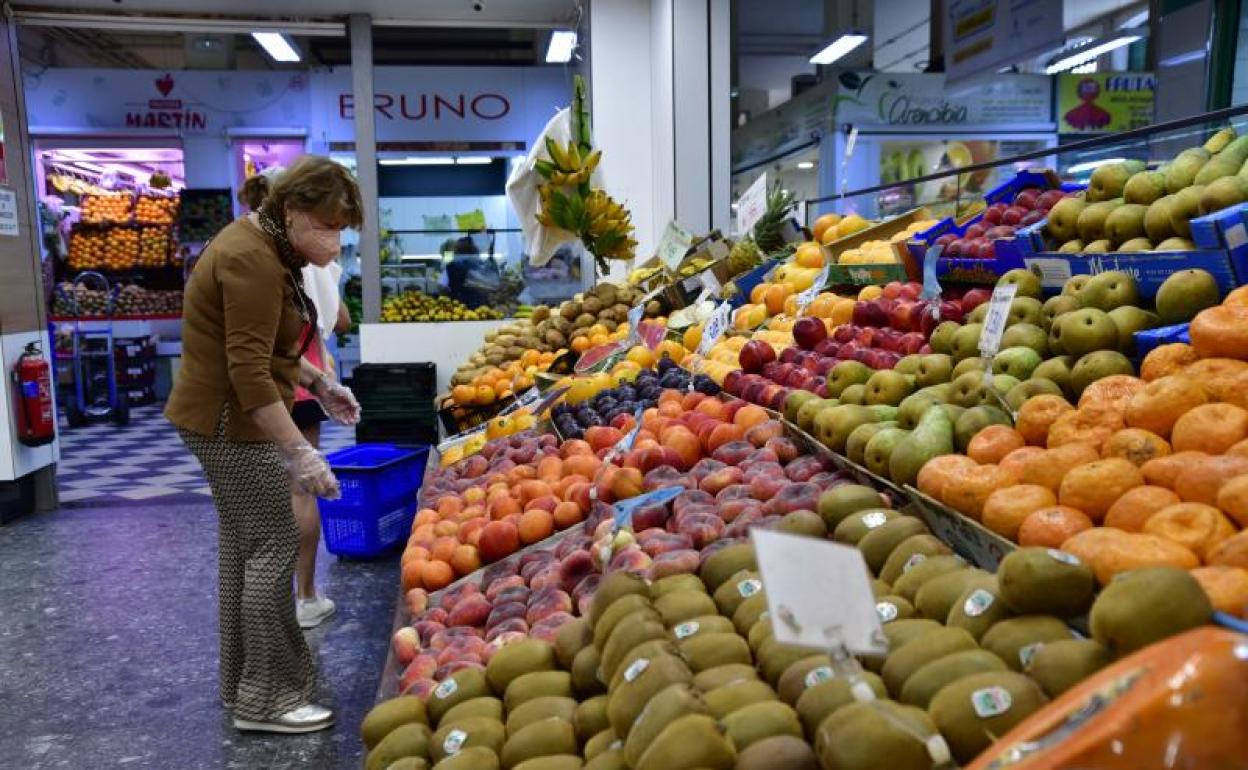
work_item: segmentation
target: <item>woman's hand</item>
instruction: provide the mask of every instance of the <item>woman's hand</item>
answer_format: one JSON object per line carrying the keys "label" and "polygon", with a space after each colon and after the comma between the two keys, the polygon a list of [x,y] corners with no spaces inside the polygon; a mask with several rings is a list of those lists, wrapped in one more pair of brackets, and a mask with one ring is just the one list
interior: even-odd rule
{"label": "woman's hand", "polygon": [[326,412],[334,421],[344,425],[356,425],[360,419],[361,407],[350,389],[326,376],[322,376],[315,381],[310,391],[317,399]]}
{"label": "woman's hand", "polygon": [[297,441],[277,446],[293,483],[309,494],[331,500],[339,498],[341,494],[338,482],[324,456],[307,441],[301,438]]}

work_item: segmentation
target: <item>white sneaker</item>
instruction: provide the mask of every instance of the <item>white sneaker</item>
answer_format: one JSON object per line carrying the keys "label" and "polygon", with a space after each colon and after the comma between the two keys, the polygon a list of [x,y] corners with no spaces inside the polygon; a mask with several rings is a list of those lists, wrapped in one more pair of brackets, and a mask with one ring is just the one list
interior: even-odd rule
{"label": "white sneaker", "polygon": [[297,620],[299,625],[302,629],[314,628],[332,615],[336,609],[334,601],[319,595],[313,599],[298,599],[296,603]]}
{"label": "white sneaker", "polygon": [[318,731],[333,726],[334,716],[331,710],[317,705],[309,704],[288,712],[271,721],[256,721],[234,718],[234,727],[240,730],[295,734]]}

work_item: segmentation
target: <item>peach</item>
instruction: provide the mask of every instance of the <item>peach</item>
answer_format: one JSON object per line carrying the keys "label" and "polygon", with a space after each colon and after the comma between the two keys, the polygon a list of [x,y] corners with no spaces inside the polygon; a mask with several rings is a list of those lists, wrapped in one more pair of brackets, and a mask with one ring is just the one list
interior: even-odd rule
{"label": "peach", "polygon": [[484,624],[489,616],[493,608],[489,601],[484,596],[477,595],[467,598],[457,604],[449,616],[449,621],[452,625],[461,626],[475,626]]}
{"label": "peach", "polygon": [[479,487],[470,487],[463,492],[462,497],[465,503],[469,505],[483,503],[486,494],[485,490]]}
{"label": "peach", "polygon": [[771,448],[765,446],[756,449],[739,464],[743,466],[748,466],[755,463],[762,464],[780,465],[780,459],[777,453]]}
{"label": "peach", "polygon": [[818,486],[809,482],[789,483],[781,488],[778,493],[766,500],[763,505],[763,511],[765,515],[783,515],[798,510],[817,510],[820,497],[822,493]]}
{"label": "peach", "polygon": [[657,408],[657,412],[659,416],[669,420],[679,419],[685,412],[678,401],[669,401],[665,402],[660,402]]}
{"label": "peach", "polygon": [[424,587],[431,591],[440,590],[450,584],[454,578],[454,572],[450,565],[443,561],[429,561],[423,563],[421,571],[421,580]]}
{"label": "peach", "polygon": [[622,439],[623,435],[622,431],[618,428],[607,426],[592,426],[585,431],[585,439],[593,450],[597,451],[601,449],[613,447]]}
{"label": "peach", "polygon": [[704,446],[707,451],[713,453],[721,447],[735,442],[748,443],[742,441],[744,432],[741,427],[731,423],[721,423],[713,428],[706,440]]}
{"label": "peach", "polygon": [[428,593],[422,588],[412,588],[405,593],[404,598],[405,605],[408,611],[410,616],[415,617],[419,615],[428,608]]}
{"label": "peach", "polygon": [[744,477],[744,473],[740,467],[734,466],[727,466],[704,477],[699,484],[700,489],[711,494],[716,494],[728,487],[740,484]]}
{"label": "peach", "polygon": [[422,508],[418,512],[413,521],[412,532],[418,527],[425,524],[435,524],[440,519],[440,515],[436,510],[429,508]]}
{"label": "peach", "polygon": [[754,462],[745,464],[745,482],[749,483],[756,477],[760,475],[770,476],[780,478],[784,478],[784,470],[778,463],[758,462]]}
{"label": "peach", "polygon": [[435,673],[435,677],[439,682],[451,676],[458,671],[470,668],[479,669],[484,669],[484,664],[478,656],[471,660],[454,660],[440,667]]}
{"label": "peach", "polygon": [[755,450],[755,446],[746,440],[734,440],[730,442],[718,445],[712,454],[713,458],[729,465],[741,465]]}
{"label": "peach", "polygon": [[441,498],[437,504],[437,511],[440,517],[444,518],[460,511],[463,507],[463,500],[457,496],[448,495]]}
{"label": "peach", "polygon": [[[429,618],[433,611],[432,609],[423,615],[421,620],[416,621],[412,625],[420,637],[422,645],[426,646],[430,644],[433,637],[438,633],[446,629],[443,622]],[[441,611],[441,616],[445,617],[446,613]]]}
{"label": "peach", "polygon": [[554,495],[550,485],[545,482],[537,480],[526,480],[519,483],[515,489],[516,494],[523,506],[532,500],[543,496]]}
{"label": "peach", "polygon": [[783,489],[792,483],[781,474],[774,475],[758,474],[749,482],[751,494],[756,500],[769,501],[780,493]]}
{"label": "peach", "polygon": [[508,603],[495,604],[488,614],[485,624],[487,630],[493,629],[502,622],[516,618],[523,619],[527,611],[527,604],[520,602],[506,602]]}
{"label": "peach", "polygon": [[538,508],[526,511],[521,517],[518,533],[519,533],[520,542],[526,545],[538,542],[553,534],[554,528],[553,516],[549,511]]}
{"label": "peach", "polygon": [[632,516],[631,523],[633,530],[637,532],[652,528],[660,528],[665,525],[670,515],[669,506],[665,503],[650,502],[642,505],[635,509]]}
{"label": "peach", "polygon": [[694,512],[686,515],[679,522],[678,533],[688,536],[692,541],[695,548],[700,549],[720,538],[723,534],[725,523],[717,514]]}
{"label": "peach", "polygon": [[552,513],[556,528],[560,530],[566,529],[584,520],[584,516],[581,507],[575,502],[569,501],[557,503]]}
{"label": "peach", "polygon": [[434,525],[434,534],[440,538],[445,537],[452,537],[456,535],[460,526],[455,520],[443,520]]}
{"label": "peach", "polygon": [[532,627],[544,619],[561,612],[570,612],[573,607],[573,602],[569,593],[559,588],[547,588],[533,594],[528,604],[525,620]]}
{"label": "peach", "polygon": [[495,603],[499,602],[503,593],[513,588],[528,588],[524,577],[518,574],[512,574],[505,577],[499,578],[490,583],[485,593],[487,599]]}
{"label": "peach", "polygon": [[657,558],[659,555],[674,551],[687,550],[693,548],[693,542],[691,537],[685,534],[677,533],[659,532],[661,533],[649,539],[644,543],[639,543],[645,553],[653,558]]}
{"label": "peach", "polygon": [[500,520],[510,515],[521,511],[521,502],[510,495],[497,498],[489,505],[487,510],[490,519],[495,521]]}
{"label": "peach", "polygon": [[569,485],[564,496],[564,501],[576,503],[583,512],[591,509],[590,491],[593,487],[592,483],[585,481],[579,481]]}
{"label": "peach", "polygon": [[644,491],[650,491],[671,486],[683,486],[688,487],[692,481],[683,473],[674,466],[665,465],[654,469],[646,473],[643,479]]}
{"label": "peach", "polygon": [[560,446],[560,457],[565,460],[572,456],[584,454],[593,454],[593,449],[588,442],[580,439],[569,439]]}
{"label": "peach", "polygon": [[756,447],[763,447],[772,439],[783,437],[785,432],[783,423],[773,419],[768,419],[752,424],[745,430],[744,439]]}
{"label": "peach", "polygon": [[697,391],[689,391],[680,398],[681,407],[687,412],[695,410],[700,403],[707,399],[707,395]]}
{"label": "peach", "polygon": [[409,626],[404,626],[395,632],[391,640],[391,646],[396,659],[400,665],[407,666],[416,656],[420,648],[420,639],[415,629]]}
{"label": "peach", "polygon": [[486,562],[496,561],[516,551],[519,546],[519,535],[515,526],[505,521],[493,521],[485,526],[481,533],[479,544],[482,560]]}
{"label": "peach", "polygon": [[754,404],[741,404],[735,411],[731,418],[733,422],[747,432],[753,427],[766,422],[778,422],[771,419],[766,410]]}
{"label": "peach", "polygon": [[654,581],[673,575],[696,573],[700,563],[699,552],[695,550],[676,550],[663,553],[654,558],[646,576],[649,580]]}
{"label": "peach", "polygon": [[693,467],[702,456],[701,445],[696,435],[686,428],[678,426],[667,429],[661,438],[661,443],[666,447],[673,450],[680,459],[680,466],[677,470],[686,470]]}
{"label": "peach", "polygon": [[613,476],[610,482],[610,490],[614,500],[622,500],[637,496],[642,493],[644,486],[644,479],[641,471],[635,468],[620,468]]}
{"label": "peach", "polygon": [[547,618],[530,629],[529,634],[530,638],[541,640],[553,645],[562,626],[575,619],[570,613],[558,613]]}
{"label": "peach", "polygon": [[824,468],[822,460],[814,455],[808,455],[797,458],[785,466],[785,476],[793,482],[806,482],[816,474],[822,472]]}
{"label": "peach", "polygon": [[606,574],[622,571],[630,572],[639,575],[644,575],[653,560],[636,546],[628,546],[614,554],[605,571]]}
{"label": "peach", "polygon": [[457,535],[461,543],[476,546],[479,540],[481,531],[487,522],[487,518],[475,518],[462,524]]}
{"label": "peach", "polygon": [[453,554],[455,548],[459,545],[459,541],[453,536],[445,535],[436,538],[430,551],[430,561],[449,562]]}
{"label": "peach", "polygon": [[[764,447],[773,451],[776,455],[779,462],[783,463],[787,463],[793,460],[801,453],[795,441],[784,436],[775,436],[767,441],[764,445]],[[751,439],[747,432],[747,440]]]}
{"label": "peach", "polygon": [[480,568],[481,563],[478,550],[475,546],[468,544],[464,544],[456,547],[451,558],[450,563],[457,575],[463,576],[475,571]]}
{"label": "peach", "polygon": [[[556,455],[550,455],[542,458],[538,463],[537,468],[538,478],[549,483],[557,482],[563,475],[563,460]],[[466,493],[464,498],[467,499]]]}
{"label": "peach", "polygon": [[560,501],[552,494],[547,494],[529,501],[524,508],[525,512],[536,509],[544,510],[552,513]]}
{"label": "peach", "polygon": [[726,522],[732,522],[746,513],[755,513],[760,516],[762,515],[762,504],[753,498],[746,498],[742,499],[733,499],[722,502],[719,506],[719,512],[721,517]]}
{"label": "peach", "polygon": [[529,629],[527,623],[521,619],[514,619],[500,624],[488,632],[486,637],[487,643],[487,654],[492,645],[497,649],[514,641],[527,638]]}

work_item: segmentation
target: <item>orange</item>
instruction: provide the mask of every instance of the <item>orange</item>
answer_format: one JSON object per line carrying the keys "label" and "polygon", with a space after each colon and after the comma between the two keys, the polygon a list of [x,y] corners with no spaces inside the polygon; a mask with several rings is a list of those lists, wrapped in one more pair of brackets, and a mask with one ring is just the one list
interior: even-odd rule
{"label": "orange", "polygon": [[1215,609],[1242,618],[1248,618],[1248,569],[1230,566],[1206,566],[1191,570],[1191,574],[1201,585]]}
{"label": "orange", "polygon": [[590,347],[596,347],[601,345],[605,345],[609,341],[607,336],[604,332],[599,334],[592,334],[589,338]]}
{"label": "orange", "polygon": [[1202,358],[1223,357],[1240,360],[1248,359],[1248,305],[1220,305],[1203,310],[1191,321],[1189,331],[1192,346]]}
{"label": "orange", "polygon": [[1135,377],[1124,375],[1113,375],[1096,381],[1087,386],[1080,397],[1077,406],[1081,409],[1092,409],[1099,408],[1120,413],[1124,412],[1127,404],[1136,393],[1144,387],[1144,381]]}
{"label": "orange", "polygon": [[760,282],[751,290],[749,298],[749,304],[758,305],[763,303],[766,291],[770,288],[771,284],[767,282]]}
{"label": "orange", "polygon": [[1242,528],[1248,528],[1248,475],[1241,475],[1226,481],[1220,488],[1216,499],[1217,507],[1229,516]]}
{"label": "orange", "polygon": [[1122,412],[1111,408],[1097,407],[1089,407],[1063,413],[1051,424],[1047,440],[1047,447],[1054,448],[1065,444],[1086,442],[1094,445],[1098,448],[1115,432],[1124,427]]}
{"label": "orange", "polygon": [[916,486],[923,493],[937,500],[943,501],[946,487],[949,483],[965,474],[972,469],[977,469],[979,465],[965,455],[949,454],[936,457],[924,464],[917,477]]}
{"label": "orange", "polygon": [[1235,566],[1244,568],[1248,568],[1248,530],[1241,532],[1226,540],[1213,549],[1209,555],[1208,564],[1215,565]]}
{"label": "orange", "polygon": [[1248,436],[1248,411],[1234,405],[1222,403],[1211,403],[1196,407],[1184,413],[1174,425],[1171,438],[1174,451],[1199,451],[1211,454],[1220,454]]}
{"label": "orange", "polygon": [[1203,503],[1214,506],[1223,485],[1237,476],[1248,474],[1248,458],[1237,456],[1216,456],[1198,458],[1180,472],[1175,480],[1174,490],[1183,501]]}
{"label": "orange", "polygon": [[1205,561],[1213,548],[1236,533],[1234,525],[1215,507],[1199,503],[1179,503],[1167,507],[1153,514],[1146,522],[1143,529],[1145,533],[1156,535],[1183,545]]}
{"label": "orange", "polygon": [[961,513],[977,520],[981,518],[984,506],[991,494],[1000,488],[1009,485],[1009,473],[1003,471],[997,466],[981,466],[963,478],[951,480],[945,485],[944,502]]}
{"label": "orange", "polygon": [[476,393],[474,399],[474,403],[481,405],[487,405],[491,403],[495,400],[496,396],[494,389],[487,385],[481,385],[476,388]]}
{"label": "orange", "polygon": [[683,345],[673,340],[662,340],[655,350],[656,361],[665,355],[670,358],[675,362],[679,362],[681,358],[685,356],[687,352]]}
{"label": "orange", "polygon": [[454,571],[450,564],[442,561],[429,561],[424,563],[421,573],[421,579],[425,590],[436,591],[449,585],[454,579]]}
{"label": "orange", "polygon": [[1151,460],[1145,463],[1141,470],[1148,484],[1174,489],[1179,474],[1190,468],[1199,460],[1209,456],[1200,452],[1188,451],[1178,452]]}
{"label": "orange", "polygon": [[1023,546],[1037,546],[1053,548],[1060,548],[1065,541],[1077,534],[1094,526],[1091,520],[1083,512],[1064,506],[1057,505],[1035,510],[1024,519],[1017,533],[1017,542]]}
{"label": "orange", "polygon": [[1026,442],[1020,434],[1012,428],[1004,425],[991,425],[977,432],[968,444],[966,454],[972,459],[981,464],[994,464],[998,463],[1011,452],[1024,446]]}
{"label": "orange", "polygon": [[1021,478],[1024,464],[1030,458],[1046,451],[1048,451],[1038,446],[1024,446],[1009,453],[1000,461],[999,465],[1004,469],[1008,470],[1016,477]]}
{"label": "orange", "polygon": [[1001,488],[991,493],[983,505],[982,522],[987,528],[1011,540],[1017,540],[1020,527],[1030,514],[1036,511],[1057,505],[1057,498],[1048,487],[1032,484],[1021,484]]}
{"label": "orange", "polygon": [[764,296],[764,303],[767,309],[769,315],[777,315],[783,312],[784,302],[792,292],[792,288],[787,284],[773,284],[766,292]]}
{"label": "orange", "polygon": [[651,367],[655,362],[655,357],[654,352],[644,345],[634,345],[627,353],[626,359],[637,364],[643,369]]}
{"label": "orange", "polygon": [[1140,370],[1140,377],[1148,383],[1164,377],[1179,373],[1183,368],[1199,359],[1195,349],[1184,343],[1173,343],[1159,346],[1148,353],[1143,360]]}
{"label": "orange", "polygon": [[1127,428],[1117,432],[1110,437],[1101,448],[1102,457],[1120,457],[1134,463],[1137,467],[1156,457],[1166,456],[1171,453],[1171,447],[1163,438],[1147,430],[1136,428]]}
{"label": "orange", "polygon": [[413,559],[402,564],[401,571],[401,583],[403,591],[406,592],[422,585],[422,573],[424,566],[428,562],[421,559]]}
{"label": "orange", "polygon": [[572,339],[570,346],[572,350],[578,353],[581,353],[589,349],[591,345],[589,338],[583,335],[581,336],[577,336]]}
{"label": "orange", "polygon": [[1229,305],[1248,306],[1248,286],[1241,286],[1231,291],[1223,300],[1222,305]]}
{"label": "orange", "polygon": [[1169,566],[1187,570],[1200,566],[1200,560],[1190,549],[1169,539],[1148,533],[1121,533],[1119,538],[1111,541],[1098,553],[1092,556],[1090,561],[1101,585],[1108,584],[1117,574],[1136,569],[1159,566]]}
{"label": "orange", "polygon": [[472,403],[475,398],[475,390],[471,385],[462,384],[455,386],[452,390],[452,399],[455,403],[463,405]]}
{"label": "orange", "polygon": [[1020,479],[1022,483],[1039,484],[1047,487],[1054,492],[1058,491],[1063,479],[1072,468],[1100,459],[1098,448],[1086,443],[1073,443],[1050,449],[1026,459],[1022,463]]}
{"label": "orange", "polygon": [[1145,524],[1152,515],[1167,507],[1182,502],[1176,493],[1164,487],[1149,485],[1144,485],[1128,490],[1111,506],[1104,519],[1103,526],[1115,528],[1130,532],[1142,531]]}
{"label": "orange", "polygon": [[697,350],[701,342],[703,328],[703,324],[694,324],[687,328],[682,337],[683,346],[688,350]]}
{"label": "orange", "polygon": [[481,567],[481,563],[477,548],[467,543],[456,547],[449,563],[457,575],[463,576],[475,571]]}
{"label": "orange", "polygon": [[824,267],[825,261],[825,253],[820,243],[809,241],[801,244],[796,250],[794,254],[794,260],[797,265],[804,268],[820,268]]}
{"label": "orange", "polygon": [[1035,446],[1045,446],[1050,428],[1060,415],[1073,411],[1073,407],[1061,396],[1050,394],[1041,394],[1028,399],[1018,411],[1015,428],[1028,444]]}
{"label": "orange", "polygon": [[841,216],[835,213],[825,213],[817,218],[812,225],[811,230],[816,241],[824,242],[824,235],[829,229],[840,222]]}
{"label": "orange", "polygon": [[1109,458],[1088,463],[1071,469],[1062,480],[1057,497],[1061,504],[1083,511],[1095,522],[1102,521],[1111,505],[1129,489],[1145,485],[1144,477],[1138,468],[1130,461],[1120,458]]}
{"label": "orange", "polygon": [[1155,379],[1134,395],[1128,403],[1124,417],[1126,425],[1147,430],[1163,438],[1168,438],[1179,418],[1189,411],[1205,404],[1208,400],[1199,382],[1194,378],[1183,375],[1167,375]]}
{"label": "orange", "polygon": [[843,299],[833,307],[830,319],[833,324],[838,325],[848,324],[852,321],[852,317],[855,301],[848,299]]}

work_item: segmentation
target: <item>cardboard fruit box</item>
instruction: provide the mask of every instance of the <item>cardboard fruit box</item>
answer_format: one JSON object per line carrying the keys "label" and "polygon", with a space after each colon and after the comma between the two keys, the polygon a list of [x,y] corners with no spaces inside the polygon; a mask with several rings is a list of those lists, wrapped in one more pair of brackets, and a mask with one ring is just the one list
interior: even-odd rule
{"label": "cardboard fruit box", "polygon": [[[829,265],[829,285],[881,285],[892,281],[921,280],[921,259],[915,260],[904,242],[896,242],[891,244],[898,263]],[[860,248],[864,243],[877,240],[887,241],[893,236],[904,231],[915,222],[931,218],[925,208],[916,208],[904,214],[825,245],[828,258],[838,260],[845,250]]]}

